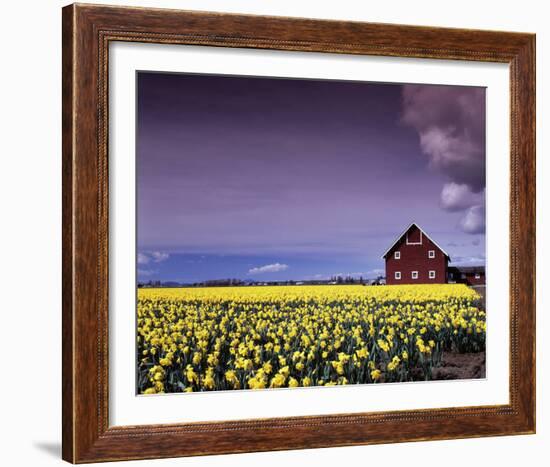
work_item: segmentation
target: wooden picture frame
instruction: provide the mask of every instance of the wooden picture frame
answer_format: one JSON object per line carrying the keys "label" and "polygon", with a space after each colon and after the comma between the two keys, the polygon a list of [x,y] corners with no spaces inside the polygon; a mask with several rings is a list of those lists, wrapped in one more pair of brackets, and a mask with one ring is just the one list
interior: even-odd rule
{"label": "wooden picture frame", "polygon": [[[73,4],[63,9],[63,434],[63,460],[76,463],[292,449],[534,433],[535,429],[535,38],[533,34],[271,17]],[[510,276],[510,401],[506,405],[367,413],[165,425],[110,427],[108,397],[108,296],[109,292],[108,245],[108,83],[109,43],[113,41],[144,42],[388,56],[497,62],[510,64],[511,121]]]}

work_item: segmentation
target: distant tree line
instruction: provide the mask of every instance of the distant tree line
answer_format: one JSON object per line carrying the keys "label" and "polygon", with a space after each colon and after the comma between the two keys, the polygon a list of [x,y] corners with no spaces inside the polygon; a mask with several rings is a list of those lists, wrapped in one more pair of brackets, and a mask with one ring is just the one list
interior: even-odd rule
{"label": "distant tree line", "polygon": [[339,276],[335,276],[331,277],[330,281],[337,284],[363,284],[366,282],[365,281],[361,275],[358,279],[350,275],[343,277],[345,276],[337,275]]}
{"label": "distant tree line", "polygon": [[195,286],[209,287],[232,286],[239,286],[244,284],[243,280],[232,278],[227,279],[223,279],[209,280],[192,284]]}
{"label": "distant tree line", "polygon": [[350,284],[373,285],[378,285],[384,282],[384,276],[379,276],[373,280],[366,279],[361,276],[358,277],[337,275],[327,279],[306,280],[300,281],[291,280],[279,281],[262,281],[244,280],[232,278],[209,280],[191,283],[182,283],[171,281],[150,280],[147,282],[138,282],[137,288],[184,287],[205,287],[256,286],[260,285],[267,286],[300,285],[327,285],[332,284],[345,285]]}

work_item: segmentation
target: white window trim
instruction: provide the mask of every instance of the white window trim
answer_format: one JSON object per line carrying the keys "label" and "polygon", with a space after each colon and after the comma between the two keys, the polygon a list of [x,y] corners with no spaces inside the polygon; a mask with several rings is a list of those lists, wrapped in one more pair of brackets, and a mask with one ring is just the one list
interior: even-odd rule
{"label": "white window trim", "polygon": [[428,253],[428,258],[433,259],[435,258],[435,250],[429,250]]}
{"label": "white window trim", "polygon": [[420,235],[420,241],[418,242],[411,242],[410,243],[408,234],[407,232],[406,239],[406,244],[409,245],[422,245],[423,233],[421,229],[419,229]]}
{"label": "white window trim", "polygon": [[411,278],[415,280],[419,279],[418,278],[418,271],[412,271],[411,274]]}
{"label": "white window trim", "polygon": [[395,281],[396,280],[401,280],[401,273],[400,271],[396,271],[394,274]]}
{"label": "white window trim", "polygon": [[429,273],[429,279],[435,279],[436,277],[436,271],[434,270],[430,270]]}
{"label": "white window trim", "polygon": [[394,254],[394,259],[399,260],[401,256],[400,255],[400,251],[395,251]]}

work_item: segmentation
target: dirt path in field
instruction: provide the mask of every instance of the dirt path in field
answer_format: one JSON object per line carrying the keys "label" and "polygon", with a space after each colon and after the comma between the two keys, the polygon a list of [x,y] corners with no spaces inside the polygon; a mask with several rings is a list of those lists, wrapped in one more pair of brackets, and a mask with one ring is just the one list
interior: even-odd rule
{"label": "dirt path in field", "polygon": [[460,354],[453,352],[445,352],[442,356],[441,365],[433,369],[432,380],[443,380],[466,379],[485,378],[486,374],[485,357],[485,352]]}

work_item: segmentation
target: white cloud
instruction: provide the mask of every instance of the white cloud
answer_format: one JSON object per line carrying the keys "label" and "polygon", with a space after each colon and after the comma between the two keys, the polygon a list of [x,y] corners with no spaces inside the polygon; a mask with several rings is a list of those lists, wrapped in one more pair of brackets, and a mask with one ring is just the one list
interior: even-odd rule
{"label": "white cloud", "polygon": [[151,256],[154,262],[157,263],[164,261],[168,259],[170,255],[167,253],[159,251],[153,251],[151,254]]}
{"label": "white cloud", "polygon": [[263,265],[265,266],[251,268],[248,272],[248,274],[254,275],[255,274],[270,273],[279,272],[287,270],[289,266],[285,264],[277,263],[272,263],[274,264]]}
{"label": "white cloud", "polygon": [[138,264],[149,264],[150,262],[159,263],[167,260],[170,256],[169,254],[164,252],[158,251],[155,251],[146,253],[141,252],[137,254],[137,260]]}
{"label": "white cloud", "polygon": [[465,266],[470,265],[477,265],[484,264],[486,259],[485,255],[480,255],[478,256],[457,256],[452,258],[452,260],[451,264],[454,265],[461,265]]}
{"label": "white cloud", "polygon": [[477,205],[469,208],[466,212],[462,218],[459,223],[463,231],[470,234],[478,234],[485,233],[485,205]]}
{"label": "white cloud", "polygon": [[440,202],[441,206],[444,210],[453,212],[467,209],[475,205],[483,204],[485,194],[484,190],[477,193],[472,192],[470,188],[467,184],[459,184],[452,182],[445,184],[442,190]]}
{"label": "white cloud", "polygon": [[472,191],[468,185],[451,182],[444,185],[441,195],[440,204],[443,209],[450,212],[455,212],[464,211],[459,223],[459,227],[466,233],[471,234],[479,234],[485,232],[485,189],[477,193]]}
{"label": "white cloud", "polygon": [[137,259],[138,264],[148,264],[150,260],[150,258],[146,255],[142,253],[138,253],[137,258]]}
{"label": "white cloud", "polygon": [[150,276],[158,273],[158,271],[156,270],[142,269],[138,269],[137,272],[138,272],[138,276]]}

